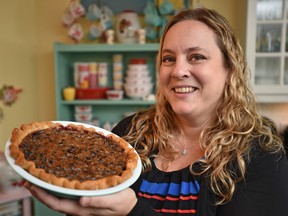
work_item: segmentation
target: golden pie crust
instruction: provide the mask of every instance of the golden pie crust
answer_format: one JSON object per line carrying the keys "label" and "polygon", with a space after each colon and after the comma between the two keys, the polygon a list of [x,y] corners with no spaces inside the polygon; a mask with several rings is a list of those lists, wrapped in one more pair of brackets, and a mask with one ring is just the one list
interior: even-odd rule
{"label": "golden pie crust", "polygon": [[81,125],[71,123],[65,126],[58,122],[44,121],[42,122],[32,122],[28,124],[24,124],[13,130],[11,138],[11,143],[9,147],[11,157],[15,159],[15,163],[23,168],[36,177],[48,183],[67,188],[83,190],[95,190],[109,188],[120,184],[132,176],[133,172],[137,165],[138,156],[126,141],[119,137],[113,134],[106,135],[92,127],[88,128]]}

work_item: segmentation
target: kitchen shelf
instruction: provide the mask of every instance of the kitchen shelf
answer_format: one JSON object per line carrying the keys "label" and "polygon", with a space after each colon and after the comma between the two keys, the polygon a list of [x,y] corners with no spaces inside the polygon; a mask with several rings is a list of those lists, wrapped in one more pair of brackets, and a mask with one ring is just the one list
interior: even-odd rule
{"label": "kitchen shelf", "polygon": [[57,41],[54,45],[55,49],[59,52],[67,52],[71,53],[84,52],[93,52],[91,53],[100,52],[109,52],[113,53],[122,52],[149,52],[149,51],[153,52],[157,52],[158,50],[159,44],[157,43],[137,44],[110,44],[112,45],[106,44],[65,44],[58,42]]}
{"label": "kitchen shelf", "polygon": [[100,99],[98,100],[78,100],[68,101],[62,100],[61,103],[67,105],[88,105],[86,104],[95,105],[99,105],[97,106],[106,105],[112,105],[110,106],[117,105],[124,106],[129,105],[133,105],[137,106],[140,105],[144,106],[149,105],[154,105],[156,101],[152,100],[147,101],[143,100],[126,99],[118,100],[110,100],[104,99],[100,100]]}
{"label": "kitchen shelf", "polygon": [[63,121],[75,121],[75,106],[82,105],[87,105],[92,106],[92,115],[100,121],[100,126],[107,122],[114,124],[129,114],[131,114],[138,110],[145,109],[155,104],[154,100],[131,99],[126,97],[124,99],[120,100],[97,99],[65,101],[63,98],[62,92],[65,87],[74,85],[74,63],[79,62],[106,62],[108,66],[108,87],[113,88],[113,54],[122,54],[124,70],[123,68],[124,78],[126,75],[127,65],[129,64],[129,60],[133,58],[145,58],[147,62],[148,68],[154,85],[153,92],[155,92],[155,87],[157,82],[156,69],[156,60],[159,47],[159,43],[137,44],[69,44],[65,44],[57,42],[54,45],[55,78],[56,108],[56,120]]}

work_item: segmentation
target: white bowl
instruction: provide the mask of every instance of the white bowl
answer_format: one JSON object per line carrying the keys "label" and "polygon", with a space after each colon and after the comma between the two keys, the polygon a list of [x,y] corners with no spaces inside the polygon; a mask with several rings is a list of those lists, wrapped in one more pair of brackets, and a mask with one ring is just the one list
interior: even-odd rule
{"label": "white bowl", "polygon": [[129,76],[125,77],[125,83],[127,83],[129,85],[143,85],[150,84],[151,82],[151,78],[150,76],[137,78],[133,77],[127,77]]}
{"label": "white bowl", "polygon": [[148,70],[136,71],[138,70],[127,70],[127,77],[137,78],[148,77],[150,73],[149,72]]}
{"label": "white bowl", "polygon": [[91,121],[93,117],[92,113],[75,113],[75,120],[78,122],[84,122]]}
{"label": "white bowl", "polygon": [[134,70],[139,71],[148,70],[148,65],[146,64],[129,64],[128,67],[129,70]]}
{"label": "white bowl", "polygon": [[132,85],[125,83],[124,85],[125,93],[128,97],[137,99],[146,97],[148,95],[152,92],[153,84],[151,83],[143,85]]}
{"label": "white bowl", "polygon": [[75,108],[75,112],[78,113],[91,113],[92,111],[92,106],[90,105],[76,105]]}
{"label": "white bowl", "polygon": [[123,97],[124,91],[122,90],[109,90],[105,93],[107,94],[107,98],[110,100],[121,100]]}

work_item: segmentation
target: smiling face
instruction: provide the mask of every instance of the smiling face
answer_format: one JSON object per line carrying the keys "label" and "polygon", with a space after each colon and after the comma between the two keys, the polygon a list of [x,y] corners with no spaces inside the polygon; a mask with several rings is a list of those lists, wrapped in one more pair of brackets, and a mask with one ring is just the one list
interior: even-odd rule
{"label": "smiling face", "polygon": [[216,42],[216,37],[213,31],[204,24],[198,21],[192,20],[187,20],[176,23],[170,28],[165,36],[161,53],[159,78],[161,91],[170,104],[173,110],[179,118],[187,120],[197,124],[203,124],[215,116],[216,107],[222,97],[224,88],[228,75],[227,69],[225,69],[222,54]]}

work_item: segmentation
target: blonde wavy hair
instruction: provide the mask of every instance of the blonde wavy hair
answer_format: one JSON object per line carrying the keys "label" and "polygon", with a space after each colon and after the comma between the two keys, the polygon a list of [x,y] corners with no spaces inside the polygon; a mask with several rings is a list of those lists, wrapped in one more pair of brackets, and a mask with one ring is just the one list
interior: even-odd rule
{"label": "blonde wavy hair", "polygon": [[[223,204],[231,199],[236,188],[236,182],[244,179],[247,166],[249,162],[249,153],[255,141],[259,143],[263,149],[273,152],[283,151],[283,147],[280,139],[275,135],[271,129],[273,122],[269,121],[261,116],[258,112],[255,97],[249,84],[249,71],[247,65],[246,59],[238,40],[232,28],[225,18],[215,11],[205,8],[199,8],[192,10],[186,10],[179,13],[171,19],[164,30],[160,45],[160,51],[158,55],[158,72],[161,65],[161,52],[166,33],[176,23],[187,20],[196,20],[201,22],[208,26],[215,34],[217,44],[222,53],[224,65],[228,70],[230,74],[230,81],[225,87],[222,100],[218,105],[216,119],[212,120],[202,131],[199,142],[201,146],[205,151],[204,157],[201,161],[201,170],[194,170],[191,165],[191,172],[197,175],[204,175],[208,180],[211,189],[219,198],[217,204]],[[181,130],[177,127],[177,118],[171,107],[161,91],[161,86],[159,86],[156,96],[156,105],[145,111],[137,113],[132,122],[132,125],[128,134],[125,139],[132,143],[139,153],[144,167],[144,171],[151,169],[151,164],[150,157],[158,153],[172,158],[175,150],[168,140],[171,138],[175,131]]]}

